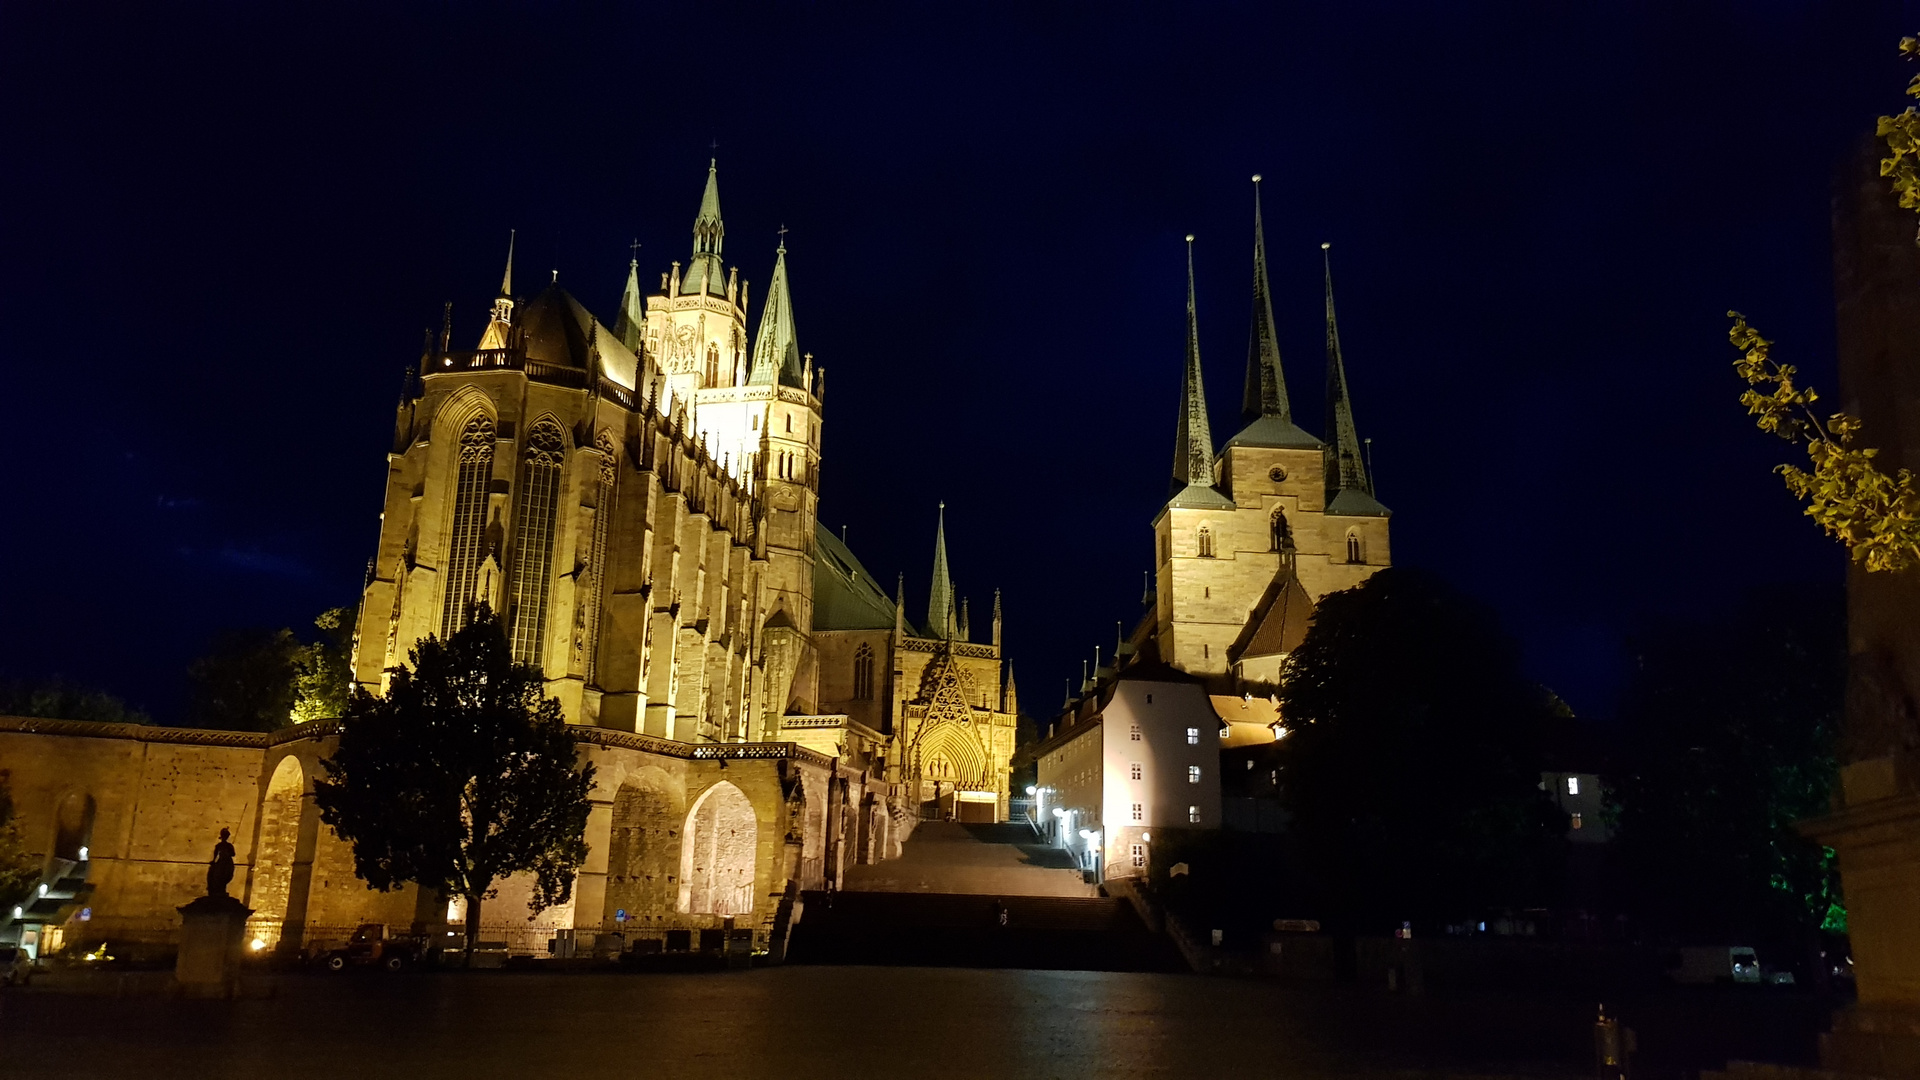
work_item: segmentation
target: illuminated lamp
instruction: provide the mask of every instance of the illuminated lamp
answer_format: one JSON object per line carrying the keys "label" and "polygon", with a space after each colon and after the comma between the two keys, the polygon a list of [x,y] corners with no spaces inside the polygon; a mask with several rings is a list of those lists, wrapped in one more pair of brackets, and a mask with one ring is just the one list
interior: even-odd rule
{"label": "illuminated lamp", "polygon": [[1151,836],[1150,832],[1145,832],[1143,831],[1141,835],[1141,839],[1143,843],[1151,843]]}
{"label": "illuminated lamp", "polygon": [[1033,796],[1037,794],[1037,787],[1030,785],[1026,787],[1025,792],[1028,796]]}
{"label": "illuminated lamp", "polygon": [[49,893],[49,885],[43,882],[39,884],[38,890],[39,896],[44,897]]}
{"label": "illuminated lamp", "polygon": [[23,911],[22,907],[16,905],[13,909],[13,919],[20,919],[23,915]]}
{"label": "illuminated lamp", "polygon": [[256,937],[250,942],[250,948],[256,952],[266,949],[267,944],[263,939]]}
{"label": "illuminated lamp", "polygon": [[1056,807],[1052,810],[1055,817],[1064,817],[1066,813],[1065,809],[1060,807]]}
{"label": "illuminated lamp", "polygon": [[79,848],[78,857],[79,861],[88,861],[89,857],[89,849],[86,845]]}
{"label": "illuminated lamp", "polygon": [[1079,831],[1079,835],[1084,839],[1091,840],[1093,835],[1091,830],[1083,829]]}

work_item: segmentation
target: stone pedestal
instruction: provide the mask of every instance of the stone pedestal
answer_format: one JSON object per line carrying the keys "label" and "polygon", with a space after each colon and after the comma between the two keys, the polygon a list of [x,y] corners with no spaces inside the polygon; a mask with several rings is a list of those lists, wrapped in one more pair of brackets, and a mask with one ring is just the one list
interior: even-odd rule
{"label": "stone pedestal", "polygon": [[245,925],[253,911],[229,895],[201,897],[178,909],[183,919],[175,975],[176,984],[185,995],[198,997],[229,997],[233,994],[243,953]]}

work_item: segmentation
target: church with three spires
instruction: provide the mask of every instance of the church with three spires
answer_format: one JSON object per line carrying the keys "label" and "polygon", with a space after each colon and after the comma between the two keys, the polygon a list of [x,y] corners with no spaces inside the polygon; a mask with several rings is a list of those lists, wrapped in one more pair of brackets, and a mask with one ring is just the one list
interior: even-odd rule
{"label": "church with three spires", "polygon": [[1212,437],[1201,367],[1190,236],[1188,242],[1185,355],[1169,497],[1152,521],[1156,567],[1146,615],[1116,659],[1119,666],[1151,660],[1204,680],[1217,703],[1268,697],[1278,685],[1283,661],[1305,636],[1314,604],[1329,593],[1349,588],[1390,563],[1389,510],[1376,499],[1355,423],[1334,304],[1330,245],[1322,244],[1325,279],[1326,407],[1327,439],[1318,438],[1296,425],[1276,336],[1258,184],[1255,176],[1251,324],[1238,431],[1219,448]]}
{"label": "church with three spires", "polygon": [[799,347],[784,237],[750,334],[751,287],[725,259],[717,169],[710,164],[686,263],[674,262],[647,291],[634,259],[610,327],[554,280],[529,300],[514,294],[511,262],[476,349],[455,348],[450,327],[423,359],[398,410],[381,535],[362,603],[354,676],[374,693],[420,637],[458,631],[477,602],[499,613],[517,660],[541,668],[571,723],[693,744],[792,743],[865,766],[900,788],[901,799],[972,819],[1005,820],[1017,701],[1003,660],[1000,600],[995,593],[989,640],[973,642],[967,604],[953,592],[942,521],[938,522],[926,624],[906,618],[903,576],[890,597],[840,539],[819,525],[825,371]]}

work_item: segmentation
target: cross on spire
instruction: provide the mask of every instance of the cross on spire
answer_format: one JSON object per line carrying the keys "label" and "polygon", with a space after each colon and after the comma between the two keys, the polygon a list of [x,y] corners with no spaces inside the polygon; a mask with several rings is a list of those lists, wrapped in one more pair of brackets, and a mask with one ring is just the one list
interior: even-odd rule
{"label": "cross on spire", "polygon": [[641,244],[636,237],[630,242],[630,264],[637,267],[637,251]]}

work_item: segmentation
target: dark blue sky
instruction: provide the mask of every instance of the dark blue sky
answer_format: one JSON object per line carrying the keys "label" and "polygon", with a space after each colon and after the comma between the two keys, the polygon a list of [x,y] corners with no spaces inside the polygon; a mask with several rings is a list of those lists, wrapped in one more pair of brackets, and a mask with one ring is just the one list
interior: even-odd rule
{"label": "dark blue sky", "polygon": [[185,664],[221,626],[295,625],[356,596],[374,540],[400,373],[451,299],[459,339],[478,337],[509,227],[519,229],[522,282],[550,271],[610,322],[633,236],[648,277],[686,254],[710,142],[718,140],[728,259],[761,290],[785,223],[800,341],[829,371],[821,513],[884,582],[904,567],[915,611],[925,604],[935,501],[945,498],[955,575],[978,613],[1004,588],[1010,649],[1030,711],[1052,707],[1082,657],[1137,615],[1151,519],[1166,492],[1182,347],[1182,235],[1195,232],[1203,354],[1218,437],[1234,431],[1248,329],[1251,173],[1261,172],[1286,375],[1304,427],[1322,431],[1319,242],[1332,240],[1355,408],[1393,519],[1395,561],[1432,567],[1498,608],[1540,676],[1583,712],[1607,713],[1622,676],[1621,635],[1647,613],[1704,613],[1767,581],[1838,581],[1843,562],[1767,471],[1790,454],[1742,417],[1722,313],[1740,306],[1823,388],[1833,389],[1828,196],[1833,165],[1879,114],[1904,105],[1895,41],[1920,23],[1904,4],[1021,5],[991,15],[894,7],[684,5],[687,15],[637,15],[625,6],[426,4],[284,12],[254,4],[0,7],[0,86],[9,105],[0,185],[8,511],[0,523],[0,674],[91,682],[180,719]]}

